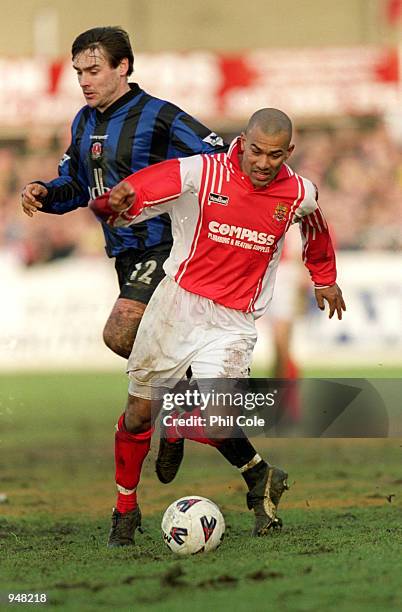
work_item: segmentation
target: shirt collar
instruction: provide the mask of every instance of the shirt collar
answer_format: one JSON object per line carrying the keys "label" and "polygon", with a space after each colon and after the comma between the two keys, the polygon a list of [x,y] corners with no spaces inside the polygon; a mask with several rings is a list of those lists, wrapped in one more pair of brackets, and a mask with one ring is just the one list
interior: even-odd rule
{"label": "shirt collar", "polygon": [[115,111],[123,106],[143,92],[137,83],[129,83],[130,90],[124,94],[116,100],[102,113],[96,109],[96,114],[99,119],[104,119],[111,116]]}

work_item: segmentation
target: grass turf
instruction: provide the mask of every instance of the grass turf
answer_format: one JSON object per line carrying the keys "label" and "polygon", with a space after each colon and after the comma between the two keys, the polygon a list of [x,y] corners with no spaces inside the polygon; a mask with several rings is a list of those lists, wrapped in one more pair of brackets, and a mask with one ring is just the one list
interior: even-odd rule
{"label": "grass turf", "polygon": [[[113,425],[124,404],[126,391],[124,375],[98,374],[0,376],[2,475],[1,490],[8,498],[0,507],[1,586],[0,605],[6,605],[7,592],[48,593],[47,610],[179,610],[183,609],[256,610],[401,610],[402,604],[401,570],[402,514],[401,440],[257,439],[254,444],[269,459],[289,469],[291,490],[284,496],[280,514],[286,523],[283,531],[262,539],[251,539],[252,515],[245,510],[243,485],[238,475],[214,450],[187,443],[183,467],[175,483],[166,487],[157,482],[153,473],[155,447],[145,465],[140,495],[144,513],[145,534],[137,536],[137,547],[120,550],[107,550],[105,544],[114,497],[113,476]],[[227,523],[226,539],[220,549],[213,554],[181,559],[170,553],[161,540],[159,528],[162,511],[176,497],[199,492],[220,504]]]}
{"label": "grass turf", "polygon": [[2,569],[3,575],[9,577],[7,591],[47,593],[50,606],[55,609],[76,610],[116,609],[123,610],[146,609],[157,610],[202,609],[237,610],[400,610],[402,603],[400,580],[400,549],[402,534],[399,507],[377,507],[343,510],[307,511],[294,509],[286,512],[286,530],[263,539],[251,539],[240,514],[227,513],[227,537],[219,550],[212,554],[181,559],[173,557],[164,547],[159,536],[159,517],[148,518],[146,534],[137,536],[138,544],[135,548],[109,551],[104,546],[105,521],[72,517],[57,521],[49,517],[40,520],[30,518],[16,522],[1,521],[1,541],[7,544],[8,553]]}

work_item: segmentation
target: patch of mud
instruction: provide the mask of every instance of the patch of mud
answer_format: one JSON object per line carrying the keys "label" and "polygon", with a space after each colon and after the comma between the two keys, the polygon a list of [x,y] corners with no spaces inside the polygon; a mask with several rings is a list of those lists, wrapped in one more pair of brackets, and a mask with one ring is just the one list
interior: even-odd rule
{"label": "patch of mud", "polygon": [[59,582],[54,584],[54,588],[70,590],[71,589],[82,589],[89,590],[93,592],[97,592],[109,586],[105,584],[92,584],[86,581],[82,581],[80,582]]}
{"label": "patch of mud", "polygon": [[161,576],[160,581],[161,586],[174,588],[188,586],[183,580],[185,573],[180,565],[174,565],[166,572]]}
{"label": "patch of mud", "polygon": [[318,546],[318,547],[296,553],[299,555],[308,555],[306,556],[315,555],[326,554],[331,553],[335,551],[335,549],[322,545]]}
{"label": "patch of mud", "polygon": [[274,579],[283,578],[284,574],[280,572],[272,571],[261,570],[258,570],[246,576],[249,579],[256,581],[261,581],[269,579]]}
{"label": "patch of mud", "polygon": [[224,574],[219,576],[201,581],[196,585],[200,588],[213,588],[229,586],[233,586],[237,584],[239,578],[226,574]]}

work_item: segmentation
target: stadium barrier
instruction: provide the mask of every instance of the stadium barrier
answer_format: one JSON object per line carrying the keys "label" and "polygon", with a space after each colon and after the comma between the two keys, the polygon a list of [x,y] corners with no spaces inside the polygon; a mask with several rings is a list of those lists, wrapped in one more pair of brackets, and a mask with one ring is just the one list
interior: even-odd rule
{"label": "stadium barrier", "polygon": [[[117,295],[117,283],[112,263],[102,258],[72,258],[26,268],[10,254],[4,253],[0,255],[0,268],[3,286],[0,308],[0,370],[6,371],[50,369],[123,369],[125,362],[107,350],[102,341],[102,329]],[[395,365],[402,364],[402,286],[400,281],[401,255],[382,252],[373,253],[341,252],[338,256],[339,282],[347,302],[348,310],[342,321],[332,320],[316,308],[312,298],[306,314],[295,321],[295,353],[304,365],[313,365]],[[259,324],[260,336],[256,347],[255,362],[258,366],[271,358],[269,328],[263,317]]]}

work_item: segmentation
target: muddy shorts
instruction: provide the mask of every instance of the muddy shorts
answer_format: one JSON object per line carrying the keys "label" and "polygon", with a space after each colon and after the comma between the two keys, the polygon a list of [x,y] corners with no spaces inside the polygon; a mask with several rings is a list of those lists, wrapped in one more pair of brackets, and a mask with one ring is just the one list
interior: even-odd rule
{"label": "muddy shorts", "polygon": [[154,292],[142,318],[132,352],[128,360],[129,386],[129,394],[148,399],[155,398],[155,391],[160,387],[172,387],[184,377],[190,365],[194,378],[243,378],[248,376],[253,350],[257,337],[253,315],[225,307],[203,297],[184,290],[171,277],[165,277]]}

